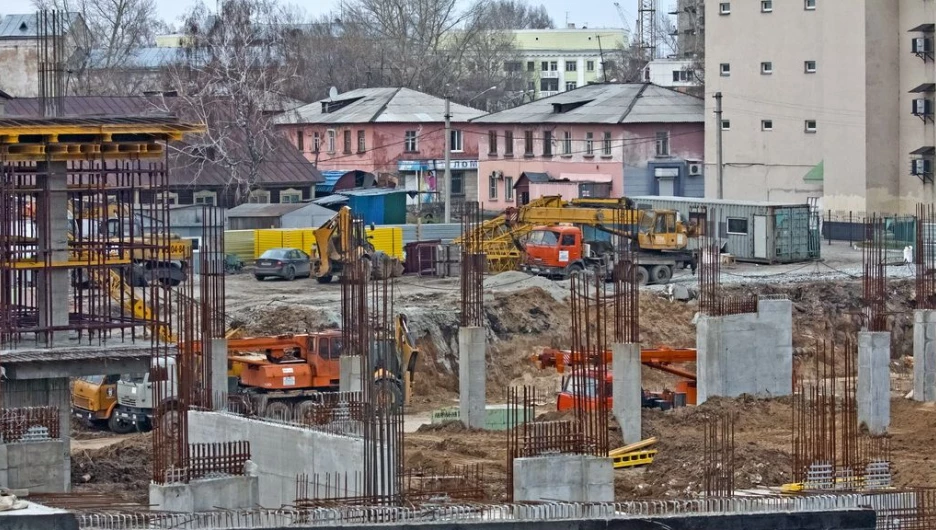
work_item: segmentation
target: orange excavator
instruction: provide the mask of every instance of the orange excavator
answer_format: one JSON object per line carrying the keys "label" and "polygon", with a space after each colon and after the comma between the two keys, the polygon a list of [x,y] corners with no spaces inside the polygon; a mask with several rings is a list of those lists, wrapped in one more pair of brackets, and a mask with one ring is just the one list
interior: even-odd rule
{"label": "orange excavator", "polygon": [[[686,394],[686,405],[694,405],[696,401],[696,374],[680,367],[672,365],[696,361],[696,350],[687,348],[677,349],[664,347],[641,349],[641,364],[685,379],[676,384],[675,391],[666,390],[658,393],[643,391],[643,406],[650,408],[672,408],[677,394]],[[554,367],[559,374],[564,374],[567,367],[577,370],[585,370],[586,388],[580,390],[586,393],[588,401],[593,401],[603,395],[610,409],[612,401],[612,374],[606,371],[605,382],[597,381],[598,371],[589,367],[601,363],[611,363],[612,351],[585,353],[546,348],[541,352],[530,357],[542,369]],[[576,396],[580,395],[577,378],[565,374],[562,379],[562,386],[557,401],[558,411],[570,410],[575,407]]]}

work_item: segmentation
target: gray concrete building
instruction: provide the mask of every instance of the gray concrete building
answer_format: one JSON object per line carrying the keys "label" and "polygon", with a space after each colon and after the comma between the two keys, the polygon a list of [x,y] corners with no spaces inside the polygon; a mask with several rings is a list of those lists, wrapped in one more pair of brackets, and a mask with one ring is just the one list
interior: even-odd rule
{"label": "gray concrete building", "polygon": [[[37,36],[41,33],[37,16],[33,14],[11,14],[0,18],[0,72],[0,90],[16,97],[38,97],[39,84]],[[90,41],[88,28],[79,13],[68,13],[62,25],[64,32],[56,44],[62,53],[66,69],[70,71],[78,67],[84,60],[87,54],[87,46]],[[49,38],[46,44],[51,45],[53,39]],[[51,31],[51,21],[48,27]]]}
{"label": "gray concrete building", "polygon": [[[742,1],[707,1],[705,6],[706,108],[706,188],[713,197],[717,190],[717,127],[723,131],[724,198],[805,202],[810,197],[820,198],[820,208],[841,212],[909,213],[917,202],[934,200],[933,157],[936,152],[936,128],[933,124],[934,63],[933,36],[936,8],[933,3],[916,0],[774,0]],[[722,123],[716,123],[714,93],[723,94]]]}

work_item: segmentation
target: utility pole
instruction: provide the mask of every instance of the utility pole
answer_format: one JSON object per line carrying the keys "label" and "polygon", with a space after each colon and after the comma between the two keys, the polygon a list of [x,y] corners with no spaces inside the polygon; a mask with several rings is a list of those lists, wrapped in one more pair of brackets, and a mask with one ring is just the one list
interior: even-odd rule
{"label": "utility pole", "polygon": [[716,156],[717,172],[717,199],[723,199],[723,181],[724,175],[723,152],[723,138],[722,115],[722,94],[720,91],[715,93],[714,97],[716,101],[715,113],[716,117],[716,146],[717,152]]}
{"label": "utility pole", "polygon": [[445,223],[451,223],[451,196],[451,172],[450,168],[451,148],[451,125],[450,98],[447,94],[445,97],[445,112],[444,116],[445,120],[444,162],[445,166],[444,171],[444,183],[445,189],[444,200],[444,219]]}

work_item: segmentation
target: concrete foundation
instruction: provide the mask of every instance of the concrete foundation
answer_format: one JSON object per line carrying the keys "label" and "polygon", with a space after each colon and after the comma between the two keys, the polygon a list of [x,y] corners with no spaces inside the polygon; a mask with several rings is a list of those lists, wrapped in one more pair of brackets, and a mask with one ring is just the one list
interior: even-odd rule
{"label": "concrete foundation", "polygon": [[914,366],[913,400],[923,402],[936,402],[936,310],[916,310],[914,314],[913,356]]}
{"label": "concrete foundation", "polygon": [[359,356],[342,355],[339,359],[339,390],[342,392],[361,392],[363,389],[362,374],[362,364],[363,358]]}
{"label": "concrete foundation", "polygon": [[471,428],[483,429],[485,422],[486,372],[486,341],[484,328],[478,327],[461,327],[459,331],[459,399],[460,419],[467,426]]}
{"label": "concrete foundation", "polygon": [[70,485],[70,467],[66,464],[67,444],[60,440],[0,444],[0,486],[12,489],[25,489],[33,493],[57,493],[68,492]]}
{"label": "concrete foundation", "polygon": [[53,508],[27,501],[28,505],[25,509],[0,512],[0,529],[5,530],[79,530],[78,521],[75,514],[58,508]]}
{"label": "concrete foundation", "polygon": [[612,391],[613,413],[620,427],[625,445],[641,441],[641,413],[642,409],[641,372],[641,352],[640,344],[612,344],[612,372],[613,384]]}
{"label": "concrete foundation", "polygon": [[311,474],[346,473],[349,480],[349,495],[362,494],[351,490],[362,481],[355,481],[354,477],[362,475],[364,470],[363,464],[364,444],[362,439],[323,433],[297,427],[256,420],[225,413],[192,411],[189,415],[189,443],[201,443],[246,440],[251,443],[251,461],[257,465],[256,473],[259,487],[259,505],[268,508],[277,508],[295,503],[297,475],[304,473]]}
{"label": "concrete foundation", "polygon": [[545,456],[515,459],[513,463],[514,479],[514,502],[547,502],[551,501],[566,502],[614,502],[614,471],[611,459],[584,455],[552,455]]}
{"label": "concrete foundation", "polygon": [[220,510],[254,509],[259,505],[259,481],[257,476],[231,476],[217,478],[192,480],[189,484],[150,485],[150,502],[153,510],[187,513]]}
{"label": "concrete foundation", "polygon": [[701,315],[697,324],[698,388],[697,403],[701,404],[711,396],[735,397],[745,394],[763,397],[785,396],[792,394],[792,303],[787,300],[763,300],[758,303],[758,313],[714,317]]}
{"label": "concrete foundation", "polygon": [[890,373],[889,369],[891,337],[890,332],[859,332],[858,337],[858,366],[856,399],[859,425],[864,424],[872,435],[885,434],[890,422]]}

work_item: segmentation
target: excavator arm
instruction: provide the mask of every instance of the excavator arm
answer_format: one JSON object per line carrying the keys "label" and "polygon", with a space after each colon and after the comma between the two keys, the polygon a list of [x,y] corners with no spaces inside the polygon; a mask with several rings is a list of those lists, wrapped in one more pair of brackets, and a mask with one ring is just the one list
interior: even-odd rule
{"label": "excavator arm", "polygon": [[415,368],[420,353],[416,347],[415,342],[408,328],[408,324],[405,315],[400,314],[396,316],[395,336],[398,353],[400,357],[400,365],[403,372],[402,374],[404,395],[404,401],[407,405],[411,402],[412,394],[412,386],[414,379]]}
{"label": "excavator arm", "polygon": [[[340,209],[337,214],[327,221],[319,228],[314,230],[313,234],[316,246],[315,277],[320,278],[331,277],[333,267],[332,260],[341,260],[341,253],[350,246],[351,219],[350,208],[346,206]],[[336,236],[339,241],[335,242]]]}

